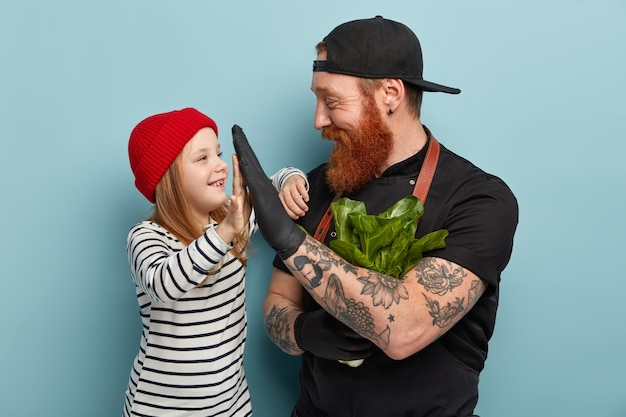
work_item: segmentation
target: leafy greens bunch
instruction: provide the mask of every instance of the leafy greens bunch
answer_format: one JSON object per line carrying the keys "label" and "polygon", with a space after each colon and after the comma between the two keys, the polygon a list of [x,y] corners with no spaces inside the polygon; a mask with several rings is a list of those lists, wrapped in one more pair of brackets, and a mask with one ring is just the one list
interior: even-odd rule
{"label": "leafy greens bunch", "polygon": [[360,266],[400,279],[424,257],[421,253],[445,247],[445,239],[448,234],[448,230],[442,229],[429,233],[418,239],[414,238],[417,226],[417,220],[424,214],[423,206],[419,199],[411,195],[399,200],[388,209],[379,215],[367,215],[365,203],[342,197],[330,205],[334,216],[337,239],[330,242],[330,248],[347,261],[355,265]]}

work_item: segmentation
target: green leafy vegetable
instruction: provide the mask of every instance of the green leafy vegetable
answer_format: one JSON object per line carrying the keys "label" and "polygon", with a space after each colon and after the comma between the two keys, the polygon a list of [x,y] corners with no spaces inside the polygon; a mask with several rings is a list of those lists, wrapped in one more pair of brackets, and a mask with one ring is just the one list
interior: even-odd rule
{"label": "green leafy vegetable", "polygon": [[384,212],[376,216],[367,214],[365,203],[344,197],[331,204],[337,235],[337,239],[330,242],[330,248],[347,261],[355,265],[364,267],[400,279],[423,258],[423,253],[432,250],[445,247],[445,239],[448,234],[447,230],[442,229],[429,233],[418,239],[414,238],[418,220],[423,214],[423,207],[419,199],[412,195],[400,199]]}

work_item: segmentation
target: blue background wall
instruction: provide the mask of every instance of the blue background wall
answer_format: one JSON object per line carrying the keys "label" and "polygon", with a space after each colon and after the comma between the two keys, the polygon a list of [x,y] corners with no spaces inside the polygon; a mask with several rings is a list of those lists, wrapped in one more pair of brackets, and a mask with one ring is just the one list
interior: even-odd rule
{"label": "blue background wall", "polygon": [[[192,105],[214,117],[222,129],[220,138],[225,155],[232,153],[230,127],[236,122],[245,129],[268,173],[287,164],[309,169],[324,160],[329,149],[312,126],[314,99],[309,89],[314,44],[340,22],[379,14],[405,23],[416,31],[424,49],[426,79],[462,88],[462,95],[426,94],[422,119],[445,145],[506,180],[519,198],[521,214],[513,258],[503,277],[500,314],[483,378],[478,412],[483,416],[626,416],[626,349],[624,253],[626,190],[625,146],[626,2],[622,0],[420,1],[319,0],[315,2],[269,1],[56,0],[1,2],[0,15],[0,225],[4,235],[0,244],[2,299],[0,303],[0,416],[119,416],[130,366],[138,346],[140,325],[124,249],[127,230],[148,214],[150,207],[134,188],[125,150],[130,129],[146,115]],[[297,382],[297,359],[286,356],[266,339],[259,310],[269,278],[271,251],[257,235],[248,275],[249,339],[246,362],[256,417],[286,416],[293,403]]]}

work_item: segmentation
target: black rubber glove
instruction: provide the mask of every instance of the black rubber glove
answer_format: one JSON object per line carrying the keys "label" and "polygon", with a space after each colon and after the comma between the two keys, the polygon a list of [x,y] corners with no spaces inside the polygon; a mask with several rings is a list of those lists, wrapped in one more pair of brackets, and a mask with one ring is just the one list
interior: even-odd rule
{"label": "black rubber glove", "polygon": [[258,226],[264,238],[282,260],[286,259],[296,251],[305,239],[306,235],[293,221],[286,212],[273,186],[263,170],[243,131],[238,125],[234,125],[232,129],[234,147],[238,157],[240,169],[251,196]]}
{"label": "black rubber glove", "polygon": [[372,353],[373,343],[367,339],[364,338],[336,319],[322,308],[317,310],[301,313],[296,319],[294,325],[294,332],[297,345],[303,350],[311,353],[319,357],[331,360],[351,360],[369,357]]}

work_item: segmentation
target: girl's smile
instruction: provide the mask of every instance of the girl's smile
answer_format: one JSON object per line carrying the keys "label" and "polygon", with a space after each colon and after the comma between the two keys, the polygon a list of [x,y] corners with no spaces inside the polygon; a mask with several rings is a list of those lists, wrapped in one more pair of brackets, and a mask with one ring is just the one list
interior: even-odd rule
{"label": "girl's smile", "polygon": [[207,221],[209,212],[221,207],[227,200],[225,189],[228,173],[228,165],[222,160],[220,148],[215,132],[210,128],[204,128],[199,130],[185,146],[181,153],[182,185],[192,208],[199,221],[204,225]]}

